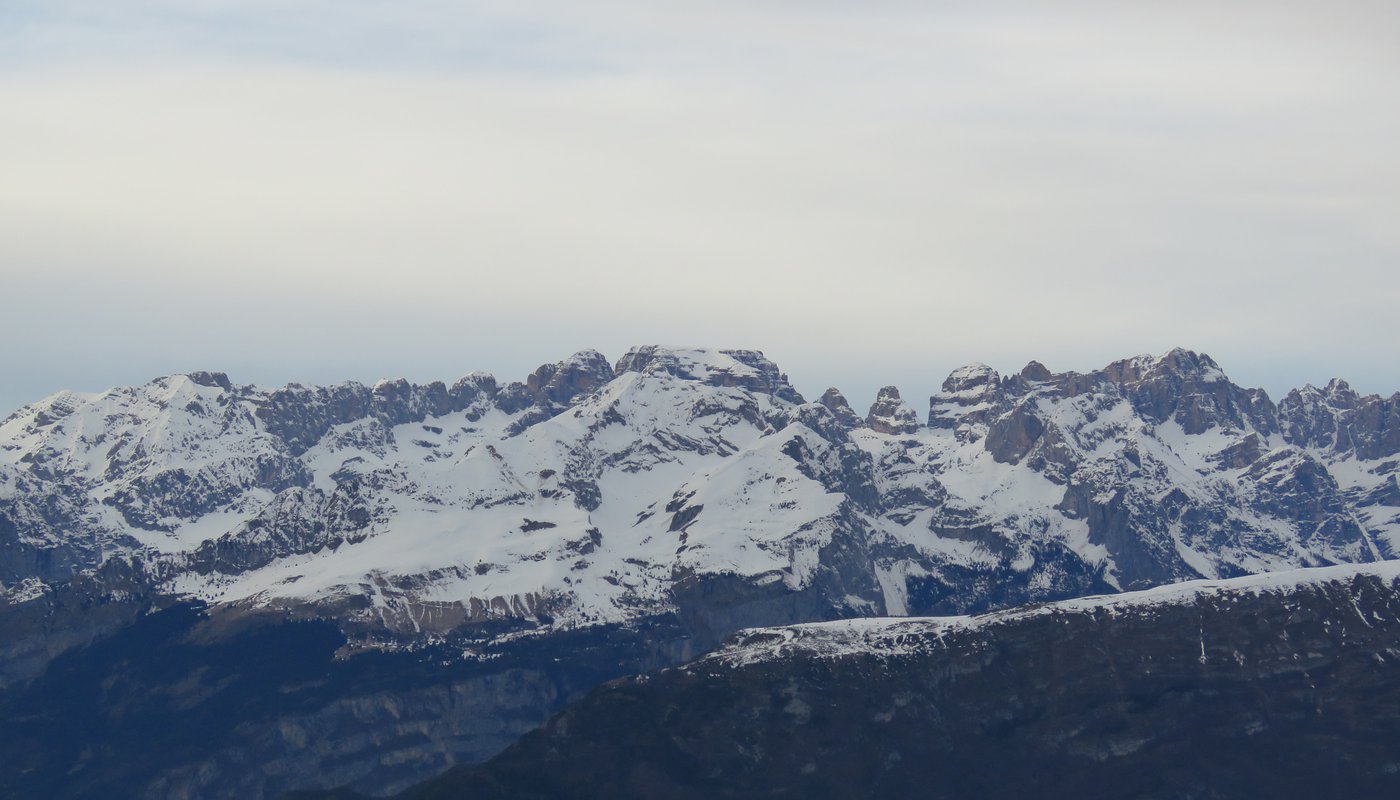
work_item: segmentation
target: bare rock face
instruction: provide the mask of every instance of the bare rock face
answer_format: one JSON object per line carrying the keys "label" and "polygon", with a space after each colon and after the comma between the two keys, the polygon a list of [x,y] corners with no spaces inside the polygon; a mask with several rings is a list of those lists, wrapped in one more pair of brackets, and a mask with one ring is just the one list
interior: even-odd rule
{"label": "bare rock face", "polygon": [[1038,361],[1033,360],[1026,365],[1019,374],[1021,378],[1029,382],[1044,382],[1053,379],[1054,375],[1046,366]]}
{"label": "bare rock face", "polygon": [[605,385],[615,377],[614,371],[604,356],[595,350],[583,350],[558,363],[541,365],[522,383],[514,382],[504,385],[494,403],[507,413],[525,412],[513,424],[508,432],[512,435],[520,433],[532,425],[550,418],[562,412]]}
{"label": "bare rock face", "polygon": [[233,387],[227,375],[222,372],[196,371],[188,374],[189,379],[199,385],[214,388],[220,388],[231,391]]}
{"label": "bare rock face", "polygon": [[628,372],[639,372],[645,374],[663,374],[690,380],[698,380],[712,386],[741,388],[751,392],[773,396],[787,402],[799,404],[804,402],[800,394],[789,384],[787,376],[759,350],[733,350],[705,351],[649,345],[632,349],[618,361],[615,371],[619,375]]}
{"label": "bare rock face", "polygon": [[231,570],[244,571],[260,568],[286,557],[332,549],[362,541],[376,516],[367,504],[358,481],[347,480],[328,492],[315,488],[298,487],[281,493],[255,517],[230,534],[204,543],[190,556],[189,566],[202,574]]}
{"label": "bare rock face", "polygon": [[940,392],[930,399],[929,427],[955,429],[960,426],[985,424],[999,409],[1003,399],[1001,391],[1001,377],[989,366],[978,363],[962,367],[954,371],[945,379]]}
{"label": "bare rock face", "polygon": [[1242,469],[1248,467],[1265,454],[1266,450],[1263,442],[1257,433],[1250,433],[1245,437],[1221,450],[1216,456],[1216,460],[1225,468],[1234,469]]}
{"label": "bare rock face", "polygon": [[[1326,389],[1296,392],[1277,409],[1262,391],[1234,386],[1209,356],[1178,349],[1159,357],[1124,359],[1092,373],[1053,373],[1035,361],[1013,377],[1002,377],[981,364],[957,369],[930,402],[930,429],[951,429],[960,445],[979,445],[998,463],[1027,467],[1065,490],[1056,507],[1066,516],[1089,525],[1089,540],[1106,548],[1113,563],[1113,581],[1122,588],[1140,587],[1202,573],[1193,552],[1257,552],[1271,560],[1292,547],[1293,536],[1277,537],[1268,525],[1243,524],[1228,508],[1244,508],[1249,516],[1297,518],[1297,535],[1312,542],[1321,564],[1336,560],[1364,560],[1395,550],[1383,532],[1400,521],[1392,511],[1365,512],[1358,527],[1336,512],[1336,498],[1362,505],[1368,497],[1389,497],[1385,482],[1400,466],[1381,460],[1388,423],[1375,419],[1385,413],[1385,400],[1358,398],[1340,381]],[[1305,464],[1287,471],[1287,488],[1273,486],[1279,475],[1257,464],[1273,464],[1280,431],[1285,440],[1307,445],[1319,460],[1320,472]],[[1338,458],[1371,464],[1350,488],[1329,486],[1321,477]],[[1208,435],[1219,443],[1207,451],[1189,452]],[[1290,490],[1307,502],[1283,502]],[[1371,412],[1364,425],[1355,423],[1363,408]],[[1196,490],[1183,485],[1200,480]]]}
{"label": "bare rock face", "polygon": [[470,376],[460,381],[450,390],[441,381],[419,386],[402,379],[380,381],[371,387],[353,382],[324,387],[310,387],[294,384],[267,393],[239,392],[227,399],[225,409],[240,410],[244,401],[253,405],[257,417],[268,431],[283,441],[290,455],[298,456],[321,440],[335,427],[367,419],[373,420],[388,427],[421,421],[432,416],[440,416],[493,402],[496,389],[494,380],[487,376]]}
{"label": "bare rock face", "polygon": [[865,422],[855,413],[842,393],[834,386],[826,390],[818,401],[829,410],[837,421],[848,430],[864,426]]}
{"label": "bare rock face", "polygon": [[1384,399],[1377,395],[1359,396],[1344,380],[1334,379],[1322,390],[1310,385],[1291,391],[1279,404],[1282,432],[1286,440],[1293,444],[1343,454],[1351,453],[1365,460],[1385,458],[1400,454],[1400,393]]}
{"label": "bare rock face", "polygon": [[540,366],[526,381],[526,390],[544,406],[557,410],[566,408],[578,398],[598,389],[615,377],[615,373],[606,358],[596,350],[586,350],[575,354],[569,358],[556,364]]}
{"label": "bare rock face", "polygon": [[1022,404],[999,417],[990,425],[985,442],[986,448],[998,462],[1017,463],[1038,443],[1047,426],[1034,412],[1032,408]]}
{"label": "bare rock face", "polygon": [[1254,462],[1241,478],[1248,490],[1252,503],[1272,513],[1308,521],[1311,532],[1305,542],[1343,549],[1352,548],[1354,561],[1361,562],[1379,558],[1379,554],[1364,535],[1338,484],[1319,459],[1306,451],[1293,448],[1280,448]]}
{"label": "bare rock face", "polygon": [[867,427],[879,433],[898,435],[913,433],[921,427],[917,414],[912,407],[902,400],[898,388],[893,386],[886,386],[879,390],[866,418]]}
{"label": "bare rock face", "polygon": [[1232,384],[1209,356],[1178,348],[1159,358],[1143,357],[1116,362],[1106,367],[1102,374],[1109,381],[1121,387],[1143,417],[1159,422],[1175,420],[1187,434],[1198,434],[1218,425],[1240,430],[1249,427],[1266,434],[1277,430],[1276,410],[1263,391],[1242,389]]}

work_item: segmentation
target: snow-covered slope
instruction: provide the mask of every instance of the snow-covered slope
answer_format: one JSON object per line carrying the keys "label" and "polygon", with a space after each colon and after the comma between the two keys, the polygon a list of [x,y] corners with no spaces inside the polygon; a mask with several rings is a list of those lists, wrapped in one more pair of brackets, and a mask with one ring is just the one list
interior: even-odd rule
{"label": "snow-covered slope", "polygon": [[[948,635],[1066,614],[1114,617],[1133,615],[1150,615],[1168,607],[1193,606],[1205,600],[1226,605],[1236,604],[1264,594],[1285,597],[1301,592],[1332,592],[1347,597],[1358,582],[1372,581],[1386,587],[1400,586],[1400,560],[1377,563],[1287,570],[1223,580],[1193,580],[1131,592],[1077,598],[974,615],[938,617],[874,617],[745,630],[700,661],[738,665],[779,660],[796,656],[829,658],[908,655],[930,651]],[[1356,610],[1362,624],[1397,624],[1397,618]],[[1206,643],[1202,641],[1202,658],[1206,658]]]}
{"label": "snow-covered slope", "polygon": [[419,386],[402,381],[268,390],[232,384],[222,373],[196,373],[91,395],[63,392],[20,410],[0,424],[0,575],[9,604],[32,602],[51,587],[115,559],[137,563],[157,591],[222,604],[279,608],[341,619],[357,630],[409,640],[501,626],[543,630],[627,621],[679,612],[706,614],[716,635],[738,626],[854,616],[953,613],[1193,579],[1389,558],[1400,544],[1398,399],[1359,398],[1341,383],[1293,393],[1277,408],[1262,391],[1239,389],[1208,357],[1184,351],[1120,361],[1092,374],[1054,373],[1036,363],[1009,377],[978,364],[956,370],[931,402],[926,425],[891,386],[863,418],[835,390],[808,404],[761,352],[651,347],[634,348],[613,366],[593,350],[541,368],[524,382],[501,385],[489,374]]}

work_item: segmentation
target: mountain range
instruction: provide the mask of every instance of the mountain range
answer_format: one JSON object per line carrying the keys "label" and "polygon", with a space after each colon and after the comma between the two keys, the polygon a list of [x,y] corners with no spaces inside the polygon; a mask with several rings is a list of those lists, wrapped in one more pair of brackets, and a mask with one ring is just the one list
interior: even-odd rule
{"label": "mountain range", "polygon": [[[834,388],[808,403],[762,352],[640,346],[614,362],[586,350],[511,383],[477,372],[452,383],[260,387],[236,384],[219,372],[195,372],[95,394],[59,393],[11,414],[0,427],[0,708],[38,733],[0,735],[13,796],[273,796],[286,790],[347,785],[365,793],[397,792],[454,765],[486,761],[599,683],[705,656],[742,629],[860,618],[962,615],[1177,583],[1391,559],[1400,554],[1400,397],[1359,396],[1343,381],[1294,390],[1275,403],[1264,391],[1236,386],[1210,357],[1185,350],[1126,359],[1089,373],[1055,372],[1036,362],[1009,376],[977,363],[954,371],[921,409],[887,386],[863,416]],[[136,734],[169,737],[171,745],[153,749]],[[79,699],[74,707],[43,702],[57,693]]]}

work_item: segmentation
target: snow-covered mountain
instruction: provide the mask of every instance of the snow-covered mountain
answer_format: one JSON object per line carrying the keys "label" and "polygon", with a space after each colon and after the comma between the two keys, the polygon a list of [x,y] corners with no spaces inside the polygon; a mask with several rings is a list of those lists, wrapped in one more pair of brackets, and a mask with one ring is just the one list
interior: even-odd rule
{"label": "snow-covered mountain", "polygon": [[532,627],[615,622],[672,611],[687,586],[713,577],[819,595],[833,616],[963,611],[1100,590],[1388,557],[1399,547],[1400,399],[1360,398],[1341,381],[1294,391],[1276,407],[1262,391],[1240,389],[1207,357],[1184,351],[1120,361],[1092,374],[1055,374],[1035,362],[1011,377],[976,364],[953,372],[923,418],[889,386],[862,420],[835,390],[807,404],[761,353],[643,347],[612,365],[592,350],[540,368],[524,383],[499,384],[488,374],[417,387],[404,381],[266,390],[233,384],[219,373],[180,375],[93,395],[64,392],[22,409],[0,425],[0,576],[13,603],[114,558],[142,560],[164,591],[217,603],[315,607],[397,635],[449,632],[476,623],[507,620]]}
{"label": "snow-covered mountain", "polygon": [[[976,364],[953,371],[924,412],[887,386],[863,417],[834,388],[808,404],[761,352],[636,347],[615,363],[586,350],[510,384],[477,372],[450,385],[395,382],[269,389],[236,385],[221,373],[192,373],[96,394],[64,392],[19,410],[0,424],[0,683],[28,681],[65,650],[126,627],[153,609],[196,600],[224,618],[330,620],[349,640],[346,651],[406,652],[449,644],[468,654],[526,639],[663,625],[669,638],[627,667],[697,655],[740,628],[856,617],[970,613],[1034,602],[1294,568],[1390,559],[1400,551],[1400,398],[1359,397],[1340,381],[1292,392],[1276,406],[1263,391],[1236,387],[1209,357],[1182,350],[1118,361],[1092,373],[1054,373],[1035,361],[1013,376]],[[479,744],[437,748],[447,762],[485,757],[513,736],[503,727]],[[541,692],[536,723],[566,696]]]}

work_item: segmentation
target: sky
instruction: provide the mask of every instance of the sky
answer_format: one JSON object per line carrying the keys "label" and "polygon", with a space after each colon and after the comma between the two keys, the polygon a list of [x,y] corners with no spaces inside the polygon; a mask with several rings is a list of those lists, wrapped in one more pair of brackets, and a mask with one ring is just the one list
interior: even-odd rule
{"label": "sky", "polygon": [[616,357],[636,343],[762,348],[809,398],[836,384],[861,409],[883,384],[897,384],[917,405],[953,367],[977,360],[1011,373],[1034,358],[1057,370],[1090,371],[1120,357],[1184,347],[1212,354],[1236,382],[1282,392],[1341,374],[1367,393],[1400,390],[1400,147],[1400,4],[1367,0],[1132,3],[1086,0],[983,2],[737,2],[330,0],[8,0],[0,5],[0,414],[61,389],[92,391],[194,369],[222,370],[241,383],[451,379],[481,369],[511,380],[585,347]]}

